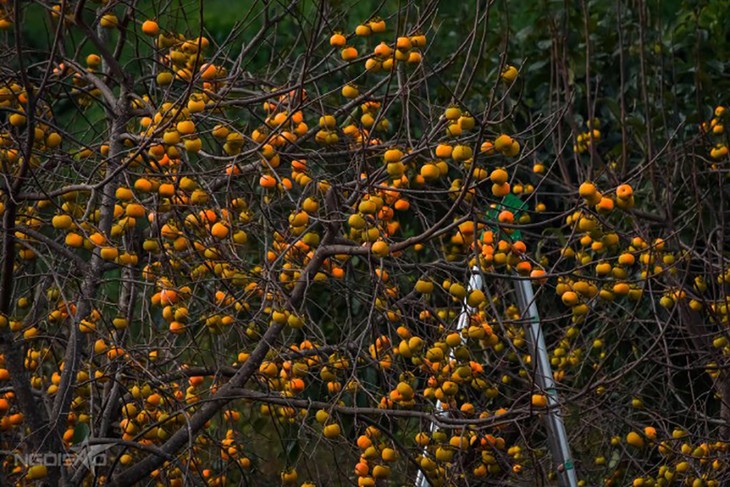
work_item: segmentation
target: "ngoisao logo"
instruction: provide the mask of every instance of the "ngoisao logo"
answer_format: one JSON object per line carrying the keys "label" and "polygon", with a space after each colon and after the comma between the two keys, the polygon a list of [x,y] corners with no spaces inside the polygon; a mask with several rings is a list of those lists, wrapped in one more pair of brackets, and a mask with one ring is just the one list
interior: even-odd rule
{"label": "ngoisao logo", "polygon": [[114,445],[89,445],[88,439],[81,444],[71,449],[74,451],[57,453],[48,452],[32,453],[21,453],[4,450],[0,450],[0,455],[9,456],[13,456],[15,462],[26,466],[41,465],[48,467],[55,467],[59,466],[68,467],[74,467],[83,466],[88,469],[107,465],[108,456],[105,452]]}

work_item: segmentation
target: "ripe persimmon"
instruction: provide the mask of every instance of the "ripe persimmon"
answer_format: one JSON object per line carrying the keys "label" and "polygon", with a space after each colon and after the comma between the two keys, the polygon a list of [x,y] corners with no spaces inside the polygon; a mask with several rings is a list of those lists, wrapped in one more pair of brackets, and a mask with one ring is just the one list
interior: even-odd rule
{"label": "ripe persimmon", "polygon": [[160,30],[158,23],[154,20],[148,19],[143,22],[141,29],[144,34],[151,37],[154,37],[158,35]]}

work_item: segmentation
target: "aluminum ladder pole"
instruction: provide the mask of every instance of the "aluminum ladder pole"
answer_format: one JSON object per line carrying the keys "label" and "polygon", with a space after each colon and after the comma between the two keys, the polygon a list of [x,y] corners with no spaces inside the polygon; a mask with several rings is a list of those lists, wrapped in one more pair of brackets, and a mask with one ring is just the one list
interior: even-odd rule
{"label": "aluminum ladder pole", "polygon": [[[469,325],[469,315],[475,311],[467,303],[467,298],[464,298],[461,311],[458,320],[457,327],[457,331],[460,332]],[[476,289],[482,289],[483,283],[479,268],[476,266],[472,268],[467,290],[467,295]],[[430,485],[422,470],[419,468],[415,485],[418,487],[429,487]],[[440,399],[436,404],[435,415],[438,416],[444,412]],[[429,430],[432,433],[436,428],[436,423],[431,423]],[[455,358],[452,350],[450,354],[451,359]],[[425,446],[423,452],[427,452]]]}
{"label": "aluminum ladder pole", "polygon": [[527,319],[526,327],[528,343],[533,356],[537,361],[535,381],[547,398],[547,411],[545,417],[546,426],[554,460],[557,464],[559,484],[564,487],[577,487],[578,482],[573,460],[571,454],[567,435],[560,409],[557,391],[543,333],[541,329],[539,316],[530,279],[516,279],[515,288],[523,317]]}

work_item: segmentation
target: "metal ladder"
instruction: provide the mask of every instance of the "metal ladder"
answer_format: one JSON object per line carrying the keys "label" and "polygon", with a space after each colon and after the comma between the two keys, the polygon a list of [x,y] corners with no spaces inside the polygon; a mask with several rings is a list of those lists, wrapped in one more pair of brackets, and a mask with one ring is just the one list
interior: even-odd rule
{"label": "metal ladder", "polygon": [[[514,285],[522,315],[526,321],[527,341],[537,361],[535,380],[540,389],[546,394],[548,403],[544,419],[551,451],[557,466],[559,484],[563,487],[577,487],[578,483],[567,435],[559,406],[559,401],[543,333],[541,329],[539,316],[530,279],[515,279]],[[457,332],[468,326],[469,316],[474,310],[469,306],[465,297],[457,325]],[[472,270],[467,292],[484,287],[479,268],[475,266]],[[419,487],[429,487],[430,485],[422,470],[419,469],[415,485]],[[439,400],[436,405],[435,415],[439,415],[444,413],[442,405]],[[433,432],[437,426],[432,422],[429,430]]]}

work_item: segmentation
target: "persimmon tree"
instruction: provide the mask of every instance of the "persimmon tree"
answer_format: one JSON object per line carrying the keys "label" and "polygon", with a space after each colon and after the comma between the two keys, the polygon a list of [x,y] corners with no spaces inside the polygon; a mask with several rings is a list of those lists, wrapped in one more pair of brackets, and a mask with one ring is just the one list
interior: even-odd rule
{"label": "persimmon tree", "polygon": [[[724,486],[730,436],[730,387],[728,326],[728,152],[726,99],[727,5],[717,0],[668,12],[654,2],[577,3],[568,7],[543,1],[520,11],[505,2],[424,2],[260,1],[244,7],[211,2],[62,1],[1,2],[0,153],[2,236],[0,279],[0,446],[5,453],[0,483],[67,485],[412,485],[420,471],[430,485],[542,485],[556,482],[556,468],[541,419],[546,413],[547,393],[535,383],[535,359],[514,289],[516,279],[532,282],[580,484]],[[83,451],[102,454],[104,462],[43,463],[26,459]],[[485,286],[469,289],[471,272],[479,272]]]}

